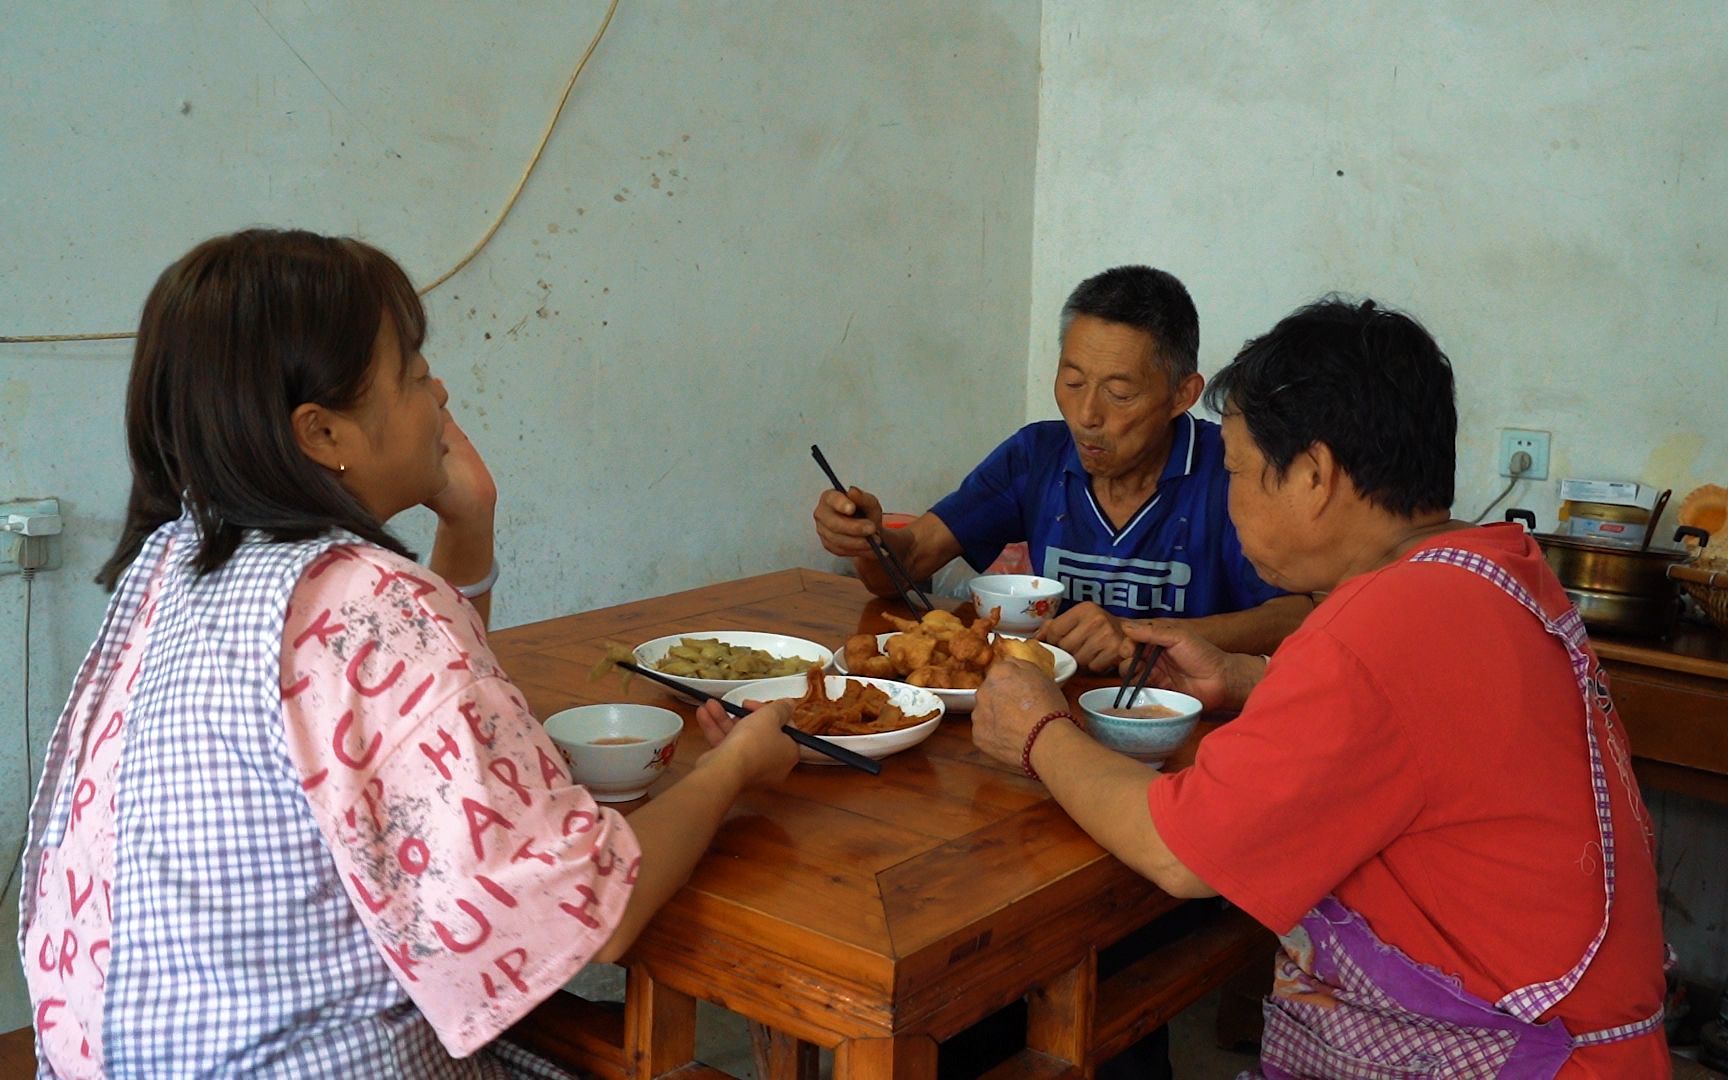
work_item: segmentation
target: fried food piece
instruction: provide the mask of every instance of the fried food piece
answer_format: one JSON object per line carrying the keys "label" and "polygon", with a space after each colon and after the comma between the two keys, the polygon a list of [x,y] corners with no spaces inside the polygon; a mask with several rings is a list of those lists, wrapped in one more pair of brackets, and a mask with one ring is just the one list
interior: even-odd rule
{"label": "fried food piece", "polygon": [[859,667],[855,669],[857,674],[867,677],[891,679],[898,678],[900,673],[896,670],[893,662],[888,656],[878,655],[868,659]]}
{"label": "fried food piece", "polygon": [[981,671],[987,669],[994,659],[995,654],[990,642],[986,637],[975,635],[971,630],[953,638],[947,643],[949,654],[958,666],[965,667]]}
{"label": "fried food piece", "polygon": [[855,733],[878,733],[896,730],[908,725],[901,709],[897,705],[887,704],[870,720],[857,725],[861,730]]}
{"label": "fried food piece", "polygon": [[983,671],[966,668],[947,668],[950,681],[944,686],[949,689],[962,690],[977,690],[982,684],[986,675]]}
{"label": "fried food piece", "polygon": [[919,633],[908,632],[892,636],[887,643],[887,654],[897,671],[910,672],[930,664],[937,643],[934,639]]}
{"label": "fried food piece", "polygon": [[926,613],[919,624],[924,632],[939,641],[946,641],[959,634],[966,632],[967,627],[955,614],[945,610],[937,609]]}
{"label": "fried food piece", "polygon": [[1048,677],[1053,679],[1055,674],[1055,656],[1039,642],[1005,637],[996,639],[995,648],[998,657],[1022,660],[1037,666]]}
{"label": "fried food piece", "polygon": [[848,638],[843,647],[844,662],[849,671],[860,671],[868,660],[881,655],[875,634],[857,634]]}
{"label": "fried food piece", "polygon": [[793,727],[811,734],[845,734],[845,730],[857,721],[857,711],[837,702],[821,702],[817,703],[803,703],[792,711]]}
{"label": "fried food piece", "polygon": [[884,613],[884,618],[900,632],[913,632],[919,630],[921,623],[916,620],[908,620],[889,613]]}
{"label": "fried food piece", "polygon": [[1003,614],[999,606],[991,609],[989,613],[978,617],[970,628],[971,632],[987,639],[999,623]]}
{"label": "fried food piece", "polygon": [[924,665],[907,674],[904,681],[911,685],[928,688],[952,688],[953,671],[946,666]]}
{"label": "fried food piece", "polygon": [[828,701],[826,690],[826,675],[820,665],[811,665],[806,672],[806,692],[799,701],[798,705],[813,705],[822,704]]}
{"label": "fried food piece", "polygon": [[839,699],[829,699],[826,695],[826,683],[818,668],[811,668],[806,693],[794,706],[791,723],[809,734],[832,735],[873,734],[896,730],[928,720],[937,714],[933,712],[907,718],[881,688],[848,679]]}
{"label": "fried food piece", "polygon": [[894,708],[886,692],[879,687],[858,683],[851,683],[849,687],[857,687],[860,691],[856,698],[858,704],[865,713],[875,716],[881,716],[888,708]]}

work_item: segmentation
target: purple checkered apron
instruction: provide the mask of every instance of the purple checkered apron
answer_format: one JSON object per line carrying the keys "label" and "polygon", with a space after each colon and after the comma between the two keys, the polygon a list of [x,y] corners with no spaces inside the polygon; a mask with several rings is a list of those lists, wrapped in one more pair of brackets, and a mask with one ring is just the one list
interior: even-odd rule
{"label": "purple checkered apron", "polygon": [[[360,542],[345,533],[298,543],[245,542],[223,568],[199,579],[191,570],[197,527],[185,516],[154,532],[120,583],[73,693],[112,674],[134,619],[153,617],[149,651],[128,706],[119,782],[111,958],[104,994],[104,1057],[109,1076],[501,1077],[511,1070],[488,1052],[454,1060],[399,985],[350,904],[285,747],[279,681],[279,647],[289,599],[305,567],[333,544]],[[74,755],[93,719],[68,706],[53,737],[31,818],[31,838],[24,881],[37,880],[43,846],[59,844],[67,829]],[[142,610],[148,581],[166,551],[171,561],[151,614]],[[23,888],[19,941],[31,920],[35,888]],[[530,1071],[508,1048],[501,1056]]]}
{"label": "purple checkered apron", "polygon": [[1554,1077],[1576,1046],[1618,1041],[1644,1035],[1662,1023],[1662,1011],[1635,1023],[1573,1036],[1558,1019],[1538,1021],[1572,991],[1596,956],[1608,928],[1615,887],[1614,844],[1608,783],[1594,724],[1595,702],[1582,622],[1575,609],[1550,620],[1527,590],[1503,568],[1475,553],[1449,548],[1424,550],[1411,561],[1456,566],[1481,576],[1524,606],[1567,649],[1583,702],[1605,886],[1603,922],[1579,961],[1569,971],[1549,981],[1516,989],[1492,1004],[1464,990],[1459,981],[1415,961],[1380,941],[1363,919],[1330,896],[1317,905],[1285,939],[1277,975],[1298,986],[1309,985],[1333,1002],[1324,1005],[1281,996],[1267,999],[1260,1074],[1270,1080],[1398,1080],[1427,1077],[1533,1080]]}

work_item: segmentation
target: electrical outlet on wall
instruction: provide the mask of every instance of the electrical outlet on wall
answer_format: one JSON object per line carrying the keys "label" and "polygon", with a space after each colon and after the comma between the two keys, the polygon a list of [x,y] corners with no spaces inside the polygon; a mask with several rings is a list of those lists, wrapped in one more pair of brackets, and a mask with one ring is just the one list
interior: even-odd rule
{"label": "electrical outlet on wall", "polygon": [[[23,564],[39,571],[57,570],[61,565],[61,531],[63,527],[58,499],[49,498],[0,502],[0,575],[20,574]],[[19,521],[15,529],[10,524],[15,518]]]}
{"label": "electrical outlet on wall", "polygon": [[1527,470],[1517,475],[1520,480],[1542,480],[1548,477],[1550,432],[1519,429],[1502,429],[1498,459],[1499,476],[1510,478],[1514,475],[1512,464],[1514,455],[1521,452],[1529,455],[1532,463]]}

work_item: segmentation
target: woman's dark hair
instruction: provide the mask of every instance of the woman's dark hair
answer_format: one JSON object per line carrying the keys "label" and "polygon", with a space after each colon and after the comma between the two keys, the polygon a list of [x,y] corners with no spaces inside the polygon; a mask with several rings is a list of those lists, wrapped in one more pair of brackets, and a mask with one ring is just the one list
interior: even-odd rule
{"label": "woman's dark hair", "polygon": [[133,479],[121,540],[96,580],[111,590],[154,529],[190,510],[199,528],[200,545],[193,564],[199,575],[216,570],[234,553],[249,529],[279,541],[304,540],[341,528],[397,553],[409,554],[372,513],[299,448],[291,428],[291,414],[305,402],[344,412],[356,406],[369,388],[372,354],[383,316],[390,315],[406,355],[419,348],[425,336],[425,311],[404,272],[383,252],[354,239],[260,228],[207,240],[164,270],[144,305],[128,387],[125,422]]}
{"label": "woman's dark hair", "polygon": [[1450,508],[1453,502],[1457,419],[1451,364],[1431,335],[1411,316],[1379,307],[1371,299],[1358,303],[1330,295],[1287,316],[1268,333],[1247,342],[1234,360],[1214,377],[1206,390],[1205,403],[1219,414],[1239,414],[1259,450],[1281,478],[1296,456],[1317,443],[1325,443],[1361,494],[1369,503],[1401,516]]}
{"label": "woman's dark hair", "polygon": [[1172,385],[1197,371],[1199,328],[1195,305],[1181,281],[1166,271],[1138,265],[1125,265],[1106,270],[1080,283],[1067,298],[1060,315],[1060,330],[1064,336],[1075,317],[1085,315],[1132,327],[1149,335],[1157,345],[1157,361],[1163,365]]}

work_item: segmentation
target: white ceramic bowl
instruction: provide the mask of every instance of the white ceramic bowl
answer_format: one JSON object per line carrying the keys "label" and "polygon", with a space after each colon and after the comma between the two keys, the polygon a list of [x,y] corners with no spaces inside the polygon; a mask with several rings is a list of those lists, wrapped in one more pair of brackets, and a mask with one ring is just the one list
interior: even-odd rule
{"label": "white ceramic bowl", "polygon": [[566,757],[574,777],[598,802],[623,802],[640,798],[668,767],[684,722],[678,714],[666,709],[640,704],[626,703],[582,706],[557,712],[545,722],[545,730]]}
{"label": "white ceramic bowl", "polygon": [[[882,734],[822,736],[839,746],[872,759],[879,759],[921,743],[933,733],[941,722],[945,709],[938,695],[930,691],[899,682],[855,676],[827,675],[825,685],[826,694],[835,699],[844,692],[846,682],[851,681],[879,687],[908,715],[916,715],[934,710],[936,715],[919,724]],[[766,702],[788,698],[803,698],[808,686],[807,676],[791,676],[762,681],[733,689],[724,695],[724,700],[740,705],[749,700]],[[833,759],[807,747],[800,746],[801,762],[816,764],[841,764]]]}
{"label": "white ceramic bowl", "polygon": [[999,607],[1002,613],[998,627],[1005,632],[1016,634],[1031,634],[1057,613],[1064,593],[1064,585],[1052,578],[1032,575],[998,574],[973,578],[968,587],[976,611],[982,616]]}
{"label": "white ceramic bowl", "polygon": [[[975,706],[976,690],[965,690],[938,688],[923,688],[936,695],[949,713],[970,713]],[[1077,662],[1072,655],[1061,649],[1047,643],[1040,643],[1053,654],[1055,661],[1054,682],[1059,686],[1067,682],[1078,670]],[[837,651],[833,656],[833,666],[836,671],[846,674],[847,670],[843,653]],[[877,635],[877,644],[879,651],[885,649],[887,640],[895,635],[898,631]],[[998,635],[992,634],[992,641]]]}
{"label": "white ceramic bowl", "polygon": [[1176,710],[1178,715],[1161,718],[1135,718],[1110,715],[1103,711],[1111,708],[1120,686],[1109,686],[1091,690],[1080,695],[1078,702],[1085,718],[1089,734],[1101,745],[1149,764],[1160,765],[1186,741],[1193,731],[1202,708],[1201,702],[1191,696],[1174,691],[1150,687],[1141,690],[1123,708],[1157,705]]}
{"label": "white ceramic bowl", "polygon": [[[817,666],[828,667],[833,658],[833,652],[814,641],[780,634],[732,630],[709,630],[688,632],[657,638],[639,645],[633,651],[635,664],[656,671],[655,664],[685,638],[714,639],[724,644],[758,649],[780,658],[797,657]],[[747,682],[760,681],[759,677],[737,680],[705,679],[661,673],[670,678],[718,697]]]}

